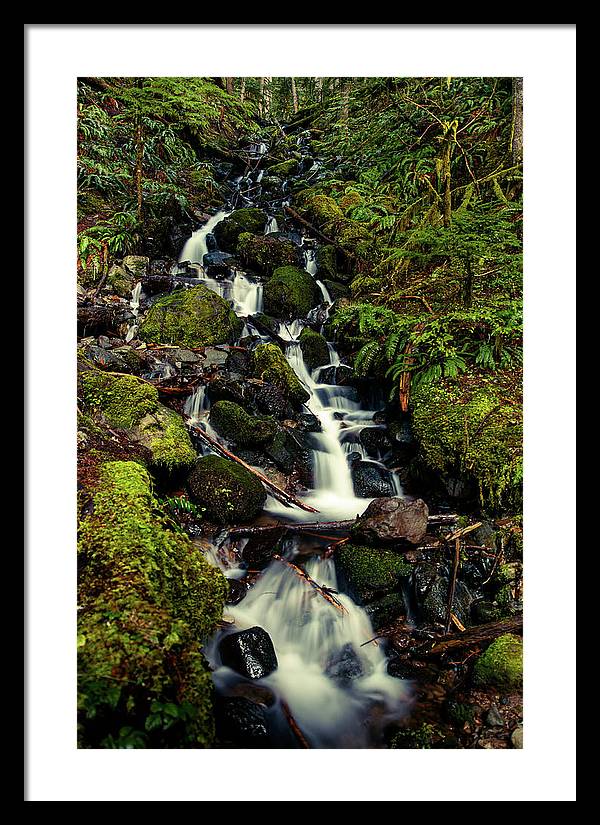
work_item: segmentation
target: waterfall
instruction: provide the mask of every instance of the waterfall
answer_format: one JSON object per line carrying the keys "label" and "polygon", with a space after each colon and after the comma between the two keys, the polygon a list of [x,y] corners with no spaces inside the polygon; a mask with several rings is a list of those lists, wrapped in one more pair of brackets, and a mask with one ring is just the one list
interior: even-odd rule
{"label": "waterfall", "polygon": [[212,231],[217,224],[231,213],[230,211],[220,210],[205,223],[201,228],[194,232],[185,244],[179,257],[180,262],[186,261],[197,264],[202,268],[204,256],[208,252],[206,238]]}
{"label": "waterfall", "polygon": [[[132,290],[132,296],[130,302],[130,307],[133,315],[137,320],[139,313],[139,306],[142,288],[142,282],[137,282]],[[138,329],[138,324],[130,324],[128,327],[125,339],[126,343],[130,342],[136,334]]]}
{"label": "waterfall", "polygon": [[[281,561],[273,561],[240,604],[227,610],[226,619],[234,621],[236,631],[258,625],[269,633],[277,654],[278,666],[274,673],[257,681],[273,690],[278,699],[284,699],[291,709],[295,720],[313,747],[328,748],[365,748],[371,746],[386,723],[405,714],[409,708],[410,684],[391,677],[386,673],[386,658],[380,645],[372,640],[375,634],[367,613],[344,594],[335,595],[342,609],[337,609],[316,593],[308,583]],[[308,575],[319,584],[337,591],[335,567],[331,559],[312,558],[304,565]],[[234,672],[221,664],[216,639],[206,651],[217,687],[225,692],[240,679]],[[350,658],[356,679],[336,679],[335,666],[341,656]],[[270,712],[275,715],[282,712],[277,704]]]}
{"label": "waterfall", "polygon": [[[314,277],[317,273],[316,252],[315,248],[312,246],[304,248],[305,266],[306,271]],[[315,279],[315,281],[321,291],[322,296],[325,303],[329,304],[333,303],[329,292],[321,280]]]}
{"label": "waterfall", "polygon": [[269,219],[265,231],[265,235],[274,233],[279,231],[277,220],[273,216],[269,216]]}

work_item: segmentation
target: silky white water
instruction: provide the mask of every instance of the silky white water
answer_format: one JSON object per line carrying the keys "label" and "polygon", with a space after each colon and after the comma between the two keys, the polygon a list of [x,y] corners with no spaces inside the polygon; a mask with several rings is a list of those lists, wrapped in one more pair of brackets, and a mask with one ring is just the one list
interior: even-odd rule
{"label": "silky white water", "polygon": [[[274,560],[238,606],[228,608],[224,618],[234,622],[236,631],[259,625],[268,632],[276,650],[278,666],[275,672],[257,682],[271,688],[276,696],[287,703],[297,723],[313,748],[364,748],[373,746],[382,727],[393,719],[399,719],[408,711],[410,703],[410,684],[392,677],[386,673],[386,658],[380,645],[372,641],[375,634],[367,613],[344,594],[335,595],[342,609],[331,604],[304,579],[283,562]],[[309,576],[320,585],[337,590],[337,581],[333,560],[314,557],[304,565]],[[206,650],[211,666],[216,668],[214,678],[216,685],[224,691],[241,677],[220,664],[217,640]],[[336,679],[332,665],[343,652],[353,659],[354,679]]]}
{"label": "silky white water", "polygon": [[206,239],[208,234],[212,232],[214,228],[217,224],[231,213],[230,211],[220,210],[213,216],[199,229],[195,231],[185,244],[179,257],[180,262],[188,261],[197,264],[202,268],[204,256],[208,252]]}

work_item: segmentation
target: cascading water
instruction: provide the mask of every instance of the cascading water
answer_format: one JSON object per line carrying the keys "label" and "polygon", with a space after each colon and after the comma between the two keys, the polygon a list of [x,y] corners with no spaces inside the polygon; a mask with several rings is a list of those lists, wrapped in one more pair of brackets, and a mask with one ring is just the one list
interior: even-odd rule
{"label": "cascading water", "polygon": [[[373,639],[374,633],[368,615],[347,596],[336,592],[339,609],[327,601],[304,579],[282,561],[274,560],[240,604],[228,610],[225,619],[235,622],[235,631],[259,625],[270,634],[277,654],[278,666],[274,673],[257,681],[273,691],[277,698],[287,703],[297,723],[313,748],[364,748],[374,746],[385,723],[406,714],[410,704],[410,688],[407,682],[391,677],[386,673],[386,658],[380,646]],[[217,687],[225,693],[241,680],[238,674],[221,664],[218,652],[219,637],[206,651]],[[337,592],[335,565],[331,559],[312,558],[304,565],[308,575],[320,585]],[[277,703],[269,712],[272,717],[282,713]]]}
{"label": "cascading water", "polygon": [[[142,282],[137,282],[132,291],[132,297],[130,301],[130,307],[133,315],[137,320],[139,313],[139,309],[142,287]],[[137,332],[138,328],[138,324],[133,324],[128,327],[125,340],[127,343],[132,340]]]}
{"label": "cascading water", "polygon": [[[257,625],[265,629],[273,641],[279,664],[273,673],[258,681],[272,690],[278,700],[267,712],[276,730],[287,729],[281,722],[287,706],[312,747],[355,748],[375,746],[385,722],[402,717],[409,707],[409,683],[389,676],[386,671],[386,657],[376,641],[368,614],[344,594],[335,595],[340,608],[333,606],[284,561],[274,560],[249,590],[239,605],[229,608],[224,618],[233,625],[215,636],[205,650],[212,667],[215,684],[225,695],[244,678],[221,663],[218,651],[222,635]],[[363,410],[353,388],[321,382],[324,369],[342,366],[336,349],[328,343],[329,363],[312,372],[307,369],[298,339],[307,322],[299,319],[279,324],[278,337],[287,343],[285,355],[290,365],[310,394],[307,406],[320,422],[321,430],[312,434],[314,487],[302,497],[319,511],[313,518],[327,521],[354,517],[364,511],[371,499],[358,497],[354,491],[349,454],[355,451],[364,460],[367,452],[356,440],[363,426],[373,426],[373,410]],[[231,303],[235,313],[247,320],[242,336],[256,331],[247,317],[263,310],[262,285],[236,269],[228,279],[210,279],[203,265],[207,249],[206,236],[231,212],[222,209],[188,240],[179,258],[194,263],[200,280]],[[247,573],[239,555],[246,540],[236,543],[224,537],[203,548],[209,560],[229,578],[241,578]],[[203,386],[190,395],[184,408],[189,421],[219,440],[210,426],[210,407]],[[310,577],[321,586],[338,591],[334,560],[312,557],[303,565]],[[268,495],[264,511],[286,520],[306,520],[306,514],[296,509],[289,509]],[[301,242],[306,270],[315,278],[317,271],[315,241]],[[270,216],[265,235],[279,231],[276,219]],[[326,306],[331,304],[331,297],[323,284],[317,280]],[[350,664],[353,678],[345,678],[340,662]],[[257,156],[264,153],[266,146],[255,146]],[[402,495],[397,478],[392,474],[396,491]],[[294,548],[288,548],[288,558],[294,558]]]}

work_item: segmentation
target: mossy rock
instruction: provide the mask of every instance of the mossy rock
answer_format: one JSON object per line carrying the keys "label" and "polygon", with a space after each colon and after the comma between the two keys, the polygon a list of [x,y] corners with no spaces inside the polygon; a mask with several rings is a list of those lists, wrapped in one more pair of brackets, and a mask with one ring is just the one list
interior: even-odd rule
{"label": "mossy rock", "polygon": [[299,168],[299,164],[297,159],[291,158],[292,159],[277,163],[268,168],[269,175],[274,175],[282,178],[286,178],[297,173]]}
{"label": "mossy rock", "polygon": [[266,493],[260,481],[251,473],[243,467],[232,461],[215,455],[208,455],[197,459],[187,480],[187,490],[193,502],[206,508],[207,517],[223,524],[228,524],[247,521],[258,515],[266,499]]}
{"label": "mossy rock", "polygon": [[125,298],[131,297],[132,290],[136,282],[135,277],[130,274],[124,267],[114,264],[109,271],[106,282],[106,290],[112,294]]}
{"label": "mossy rock", "polygon": [[276,269],[271,277],[264,287],[264,308],[266,313],[281,319],[288,319],[305,318],[311,310],[321,302],[321,293],[315,281],[309,273],[304,270],[294,266],[286,266]]}
{"label": "mossy rock", "polygon": [[237,239],[236,253],[244,263],[261,274],[270,274],[279,267],[298,264],[299,259],[298,250],[294,243],[286,239],[275,238],[270,236],[259,236],[244,232]]}
{"label": "mossy rock", "polygon": [[460,494],[474,486],[478,492],[481,506],[491,512],[509,509],[517,512],[522,502],[522,411],[514,405],[505,402],[500,388],[496,389],[490,382],[482,387],[466,376],[456,381],[420,384],[413,392],[411,396],[413,432],[419,445],[419,456],[428,468],[438,474],[451,492]]}
{"label": "mossy rock", "polygon": [[318,194],[307,197],[305,200],[305,207],[310,217],[316,223],[321,226],[336,226],[345,220],[343,212],[334,199],[326,195]]}
{"label": "mossy rock", "polygon": [[182,418],[177,412],[160,404],[155,412],[149,413],[138,423],[132,434],[132,438],[150,450],[152,457],[152,468],[170,474],[178,473],[190,468],[197,456],[191,442],[189,434]]}
{"label": "mossy rock", "polygon": [[310,395],[302,384],[278,347],[274,344],[261,344],[255,348],[252,354],[252,369],[254,377],[261,379],[268,384],[272,384],[281,392],[284,397],[298,407],[310,399]]}
{"label": "mossy rock", "polygon": [[265,326],[269,330],[273,333],[277,335],[279,328],[279,321],[271,316],[263,313],[258,313],[255,315],[250,317],[251,322],[255,317],[258,322]]}
{"label": "mossy rock", "polygon": [[101,466],[97,487],[85,493],[87,500],[79,526],[78,655],[78,745],[83,748],[162,747],[181,748],[210,747],[214,739],[211,677],[201,651],[201,643],[214,632],[221,617],[227,592],[227,582],[219,570],[209,565],[198,548],[183,534],[175,532],[152,491],[150,477],[145,469],[132,461],[111,461]]}
{"label": "mossy rock", "polygon": [[160,404],[158,400],[158,392],[155,387],[133,376],[117,376],[91,369],[81,370],[79,378],[79,393],[84,410],[101,415],[109,427],[126,430],[130,438],[149,450],[151,456],[150,465],[153,469],[171,474],[186,470],[191,466],[196,457],[190,438],[182,418],[178,413]]}
{"label": "mossy rock", "polygon": [[181,289],[160,298],[154,303],[140,327],[138,335],[141,339],[152,343],[175,344],[179,346],[196,347],[216,344],[233,343],[239,337],[244,325],[237,317],[226,300],[210,290],[205,285],[201,284],[190,289]]}
{"label": "mossy rock", "polygon": [[406,616],[406,608],[403,594],[399,592],[394,592],[386,595],[382,598],[368,604],[366,608],[366,611],[370,618],[374,630],[378,630],[390,625],[401,616]]}
{"label": "mossy rock", "polygon": [[243,208],[234,211],[226,218],[218,223],[212,230],[221,251],[234,252],[239,238],[242,233],[263,234],[268,220],[268,215],[264,210],[253,208]]}
{"label": "mossy rock", "polygon": [[330,360],[330,355],[326,339],[320,334],[307,327],[302,330],[299,339],[299,343],[306,364],[309,369],[313,370],[320,366],[328,364]]}
{"label": "mossy rock", "polygon": [[322,280],[326,277],[332,279],[337,279],[337,251],[335,246],[328,244],[317,247],[315,259],[316,260],[318,277]]}
{"label": "mossy rock", "polygon": [[347,543],[337,549],[334,556],[337,570],[346,585],[348,592],[355,601],[360,604],[365,604],[372,600],[375,594],[380,594],[394,590],[399,586],[401,579],[406,578],[412,573],[412,567],[399,556],[388,550],[380,550],[362,545]]}
{"label": "mossy rock", "polygon": [[521,638],[512,634],[506,634],[496,639],[478,658],[475,663],[473,677],[475,684],[486,687],[492,686],[508,690],[521,688],[523,680],[523,644]]}
{"label": "mossy rock", "polygon": [[272,419],[255,417],[251,415],[241,406],[231,401],[223,400],[218,402],[211,407],[210,420],[217,432],[237,445],[244,447],[262,446],[272,441],[278,427]]}
{"label": "mossy rock", "polygon": [[332,300],[335,301],[341,298],[351,298],[352,294],[350,289],[343,284],[326,278],[323,282]]}

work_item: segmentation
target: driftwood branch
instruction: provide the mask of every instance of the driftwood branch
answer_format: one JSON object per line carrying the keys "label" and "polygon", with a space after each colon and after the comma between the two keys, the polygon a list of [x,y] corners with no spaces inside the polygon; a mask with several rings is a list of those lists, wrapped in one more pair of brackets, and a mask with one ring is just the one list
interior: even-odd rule
{"label": "driftwood branch", "polygon": [[459,634],[449,634],[439,639],[431,645],[430,641],[426,646],[418,648],[412,655],[419,657],[424,656],[437,656],[460,649],[472,647],[477,647],[492,641],[499,636],[509,633],[521,633],[523,624],[522,616],[470,628]]}
{"label": "driftwood branch", "polygon": [[219,454],[224,457],[242,466],[261,481],[269,490],[274,497],[287,506],[295,506],[305,511],[315,513],[320,512],[291,494],[285,492],[257,470],[229,451],[214,439],[207,435],[201,428],[188,424],[193,433]]}
{"label": "driftwood branch", "polygon": [[272,558],[286,565],[295,572],[298,576],[304,580],[331,605],[341,612],[347,613],[346,609],[332,594],[330,589],[320,585],[311,578],[303,569],[291,562],[276,554]]}

